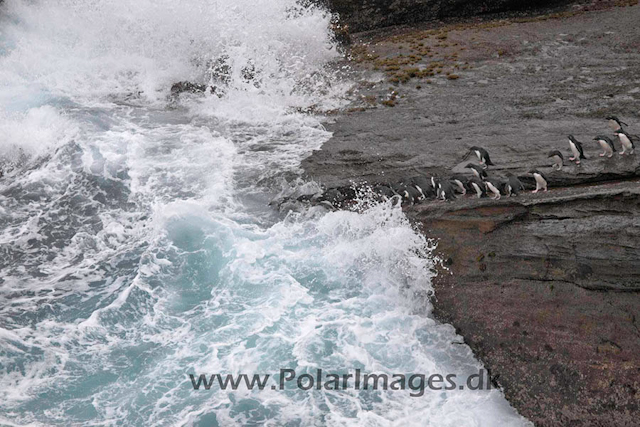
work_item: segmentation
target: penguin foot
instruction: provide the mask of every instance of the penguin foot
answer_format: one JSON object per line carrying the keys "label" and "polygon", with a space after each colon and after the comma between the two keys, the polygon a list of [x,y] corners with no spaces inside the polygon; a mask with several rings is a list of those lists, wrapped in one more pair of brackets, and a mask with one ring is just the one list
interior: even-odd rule
{"label": "penguin foot", "polygon": [[569,160],[573,161],[577,158],[574,157],[570,157]]}
{"label": "penguin foot", "polygon": [[602,153],[598,156],[603,157],[606,155],[606,151],[605,153]]}
{"label": "penguin foot", "polygon": [[533,190],[532,193],[534,193],[534,194],[538,192],[540,190],[537,189],[535,190]]}
{"label": "penguin foot", "polygon": [[613,155],[613,153],[612,153],[608,155],[608,158],[611,158]]}
{"label": "penguin foot", "polygon": [[576,161],[576,163],[578,166],[581,162],[580,161]]}

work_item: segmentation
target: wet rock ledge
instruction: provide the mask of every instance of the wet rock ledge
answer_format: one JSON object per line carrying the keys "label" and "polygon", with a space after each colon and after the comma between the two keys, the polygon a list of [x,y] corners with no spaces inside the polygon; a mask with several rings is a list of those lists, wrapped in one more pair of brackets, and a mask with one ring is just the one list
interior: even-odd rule
{"label": "wet rock ledge", "polygon": [[[500,179],[508,172],[520,177],[529,190],[519,196],[497,200],[460,195],[450,202],[428,200],[402,208],[426,236],[438,239],[443,264],[435,283],[434,313],[454,326],[497,379],[508,399],[521,414],[540,426],[636,426],[640,404],[640,149],[635,155],[601,158],[595,135],[613,135],[604,118],[612,113],[624,119],[631,134],[640,133],[640,6],[615,7],[620,3],[595,2],[549,16],[507,18],[449,23],[426,23],[414,28],[387,29],[384,34],[353,35],[352,66],[362,80],[350,107],[326,119],[334,137],[303,163],[306,173],[328,189],[323,203],[347,204],[354,185],[394,184],[419,175],[444,177],[465,172],[463,157],[474,144],[487,148],[496,166],[488,168],[489,176]],[[587,158],[579,165],[566,161],[562,171],[554,171],[546,152],[556,148],[569,157],[568,134],[584,142]],[[549,192],[532,194],[531,168],[537,168],[548,176]]]}

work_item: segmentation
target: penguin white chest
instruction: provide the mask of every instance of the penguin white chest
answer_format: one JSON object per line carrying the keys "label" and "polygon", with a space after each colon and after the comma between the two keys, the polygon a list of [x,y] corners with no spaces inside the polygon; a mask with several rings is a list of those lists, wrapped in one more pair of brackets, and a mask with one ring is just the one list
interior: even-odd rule
{"label": "penguin white chest", "polygon": [[609,125],[611,129],[615,131],[619,129],[620,127],[618,123],[614,120],[609,120]]}
{"label": "penguin white chest", "polygon": [[544,187],[546,184],[546,180],[539,174],[534,174],[534,178],[537,184],[538,184],[542,187]]}
{"label": "penguin white chest", "polygon": [[570,147],[572,152],[574,156],[574,157],[578,158],[580,157],[580,153],[576,145],[571,140],[570,142]]}
{"label": "penguin white chest", "polygon": [[620,133],[622,134],[618,134],[621,144],[625,146],[625,148],[629,149],[632,148],[632,144],[630,140],[627,136],[627,135]]}
{"label": "penguin white chest", "polygon": [[491,192],[495,194],[499,194],[500,192],[491,182],[487,182],[487,186]]}
{"label": "penguin white chest", "polygon": [[608,151],[606,152],[611,151],[611,148],[606,141],[602,140],[598,140],[599,143],[603,150]]}

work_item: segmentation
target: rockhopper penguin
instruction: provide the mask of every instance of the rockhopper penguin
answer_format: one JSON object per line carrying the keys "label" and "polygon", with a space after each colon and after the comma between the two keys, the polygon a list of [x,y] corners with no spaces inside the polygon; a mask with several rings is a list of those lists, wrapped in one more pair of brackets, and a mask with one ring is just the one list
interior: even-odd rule
{"label": "rockhopper penguin", "polygon": [[496,200],[500,200],[501,196],[501,192],[500,189],[501,185],[500,181],[496,179],[489,178],[485,180],[486,187],[488,191],[490,191],[493,195],[492,199]]}
{"label": "rockhopper penguin", "polygon": [[548,185],[546,177],[540,172],[539,171],[534,169],[534,170],[529,171],[533,176],[536,182],[536,189],[532,191],[532,193],[536,193],[541,190],[548,191]]}
{"label": "rockhopper penguin", "polygon": [[477,198],[481,198],[484,195],[486,195],[486,188],[484,182],[477,177],[474,177],[469,180],[469,187],[475,191]]}
{"label": "rockhopper penguin", "polygon": [[586,159],[583,149],[582,145],[573,135],[569,135],[568,137],[571,150],[574,156],[568,159],[574,161],[579,165],[581,159]]}
{"label": "rockhopper penguin", "polygon": [[608,121],[610,127],[614,132],[618,130],[622,129],[622,126],[628,126],[627,124],[623,122],[616,116],[610,116],[606,118]]}
{"label": "rockhopper penguin", "polygon": [[505,173],[507,177],[507,181],[505,185],[505,192],[508,197],[514,196],[518,196],[520,191],[524,191],[524,186],[520,180],[510,172]]}
{"label": "rockhopper penguin", "polygon": [[483,179],[487,178],[487,174],[485,170],[482,167],[472,163],[468,163],[465,167],[466,168],[471,169],[474,175],[478,178]]}
{"label": "rockhopper penguin", "polygon": [[454,185],[454,189],[463,195],[466,195],[466,185],[467,181],[468,181],[466,177],[459,175],[454,175],[448,180]]}
{"label": "rockhopper penguin", "polygon": [[557,150],[553,150],[548,153],[548,158],[549,158],[553,159],[554,163],[552,167],[557,170],[561,170],[564,164],[564,158],[561,152]]}
{"label": "rockhopper penguin", "polygon": [[600,157],[604,157],[605,155],[610,158],[614,155],[613,154],[616,150],[613,142],[609,137],[602,135],[597,136],[593,139],[598,142],[604,151],[600,155]]}
{"label": "rockhopper penguin", "polygon": [[474,146],[470,148],[470,152],[475,154],[478,159],[486,170],[487,166],[494,165],[491,160],[488,152],[484,148],[476,146]]}
{"label": "rockhopper penguin", "polygon": [[631,136],[631,135],[622,129],[615,132],[619,139],[621,143],[622,147],[622,151],[619,155],[624,155],[627,151],[629,155],[634,153],[635,145],[634,141]]}

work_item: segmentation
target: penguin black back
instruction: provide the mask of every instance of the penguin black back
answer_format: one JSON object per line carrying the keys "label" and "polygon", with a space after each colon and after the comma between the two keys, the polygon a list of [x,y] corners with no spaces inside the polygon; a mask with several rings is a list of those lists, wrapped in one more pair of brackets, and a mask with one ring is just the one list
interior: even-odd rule
{"label": "penguin black back", "polygon": [[468,163],[465,167],[466,168],[471,169],[475,172],[473,173],[480,178],[486,178],[487,174],[485,170],[481,167],[477,165],[472,163]]}
{"label": "penguin black back", "polygon": [[579,154],[579,158],[582,159],[586,159],[583,148],[582,143],[577,140],[573,135],[569,135],[568,137],[570,141],[576,148]]}
{"label": "penguin black back", "polygon": [[491,166],[494,165],[491,160],[489,154],[487,150],[481,147],[477,146],[474,146],[470,148],[470,152],[476,153],[479,159],[483,164]]}
{"label": "penguin black back", "polygon": [[548,152],[548,156],[549,158],[554,157],[558,157],[562,160],[564,160],[563,154],[559,151],[557,150],[553,150]]}

